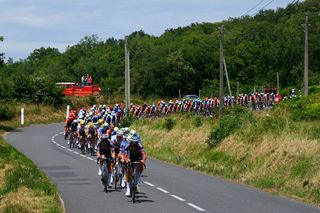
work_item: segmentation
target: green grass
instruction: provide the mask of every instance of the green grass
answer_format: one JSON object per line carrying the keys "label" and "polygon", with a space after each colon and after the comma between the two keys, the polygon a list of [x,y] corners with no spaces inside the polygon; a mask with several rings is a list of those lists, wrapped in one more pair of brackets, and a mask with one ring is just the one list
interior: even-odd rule
{"label": "green grass", "polygon": [[[4,141],[1,137],[2,134],[8,131],[12,131],[20,126],[19,106],[12,110],[15,111],[14,119],[0,121],[0,206],[1,212],[8,213],[14,213],[41,212],[56,213],[63,212],[58,193],[55,187],[47,178],[33,163],[33,162]],[[55,122],[60,122],[64,120],[64,115],[62,111],[49,106],[28,104],[29,105],[24,105],[25,111],[25,122],[26,126],[33,124],[43,124]]]}
{"label": "green grass", "polygon": [[[320,125],[320,121],[294,121],[290,119],[290,113],[282,108],[267,112],[256,112],[252,114],[242,113],[242,116],[235,117],[232,111],[221,124],[215,118],[195,117],[189,114],[174,115],[156,120],[150,119],[135,121],[131,127],[136,129],[140,134],[148,154],[152,157],[213,175],[216,175],[243,183],[277,194],[284,195],[320,206],[320,171],[320,145],[317,133]],[[175,120],[175,125],[169,130],[166,126],[167,120]],[[210,137],[218,142],[213,146],[208,146],[207,141]],[[212,138],[212,130],[219,133]]]}
{"label": "green grass", "polygon": [[33,196],[37,197],[42,200],[45,205],[38,207],[45,212],[49,212],[53,209],[58,210],[54,212],[62,212],[60,201],[58,197],[57,191],[55,187],[41,171],[26,157],[22,154],[17,151],[17,150],[0,139],[0,167],[2,170],[7,167],[9,168],[5,170],[4,177],[2,181],[2,187],[0,188],[0,206],[6,205],[5,206],[4,212],[28,212],[28,210],[33,211],[26,205],[21,204],[17,205],[15,200],[9,200],[9,203],[5,204],[1,202],[6,196],[9,197],[13,193],[17,193],[19,189],[23,188],[27,188],[31,191]]}

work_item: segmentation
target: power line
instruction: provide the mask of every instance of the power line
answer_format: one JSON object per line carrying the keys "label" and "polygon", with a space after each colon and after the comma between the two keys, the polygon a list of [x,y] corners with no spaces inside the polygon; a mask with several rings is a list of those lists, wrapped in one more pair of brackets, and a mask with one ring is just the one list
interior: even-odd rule
{"label": "power line", "polygon": [[276,0],[272,0],[270,1],[264,6],[253,15],[255,15],[260,11],[264,9]]}
{"label": "power line", "polygon": [[265,1],[266,0],[261,0],[260,2],[246,12],[244,15],[248,15],[248,13],[255,9]]}

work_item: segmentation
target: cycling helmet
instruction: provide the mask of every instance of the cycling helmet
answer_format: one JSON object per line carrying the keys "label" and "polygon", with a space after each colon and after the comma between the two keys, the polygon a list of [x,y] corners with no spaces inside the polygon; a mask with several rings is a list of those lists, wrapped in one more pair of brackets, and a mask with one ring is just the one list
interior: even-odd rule
{"label": "cycling helmet", "polygon": [[118,131],[117,131],[116,135],[119,136],[123,136],[123,132],[120,130]]}
{"label": "cycling helmet", "polygon": [[136,143],[140,141],[139,140],[136,136],[132,135],[127,138],[127,139],[130,144]]}
{"label": "cycling helmet", "polygon": [[103,119],[99,119],[98,122],[100,124],[104,123],[103,122]]}
{"label": "cycling helmet", "polygon": [[124,132],[125,134],[130,132],[130,128],[129,127],[125,127],[124,130]]}
{"label": "cycling helmet", "polygon": [[80,125],[84,125],[85,123],[84,119],[83,121],[82,119],[80,122]]}
{"label": "cycling helmet", "polygon": [[114,129],[115,132],[118,132],[119,130],[118,126],[117,128],[116,126]]}
{"label": "cycling helmet", "polygon": [[136,131],[135,130],[131,130],[130,133],[132,135],[136,135]]}

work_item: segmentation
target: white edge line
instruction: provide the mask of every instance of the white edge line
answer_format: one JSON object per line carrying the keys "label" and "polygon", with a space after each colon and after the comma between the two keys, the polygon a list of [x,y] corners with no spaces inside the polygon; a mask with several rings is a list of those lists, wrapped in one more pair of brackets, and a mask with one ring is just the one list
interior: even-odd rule
{"label": "white edge line", "polygon": [[146,181],[144,181],[144,183],[152,187],[155,187],[155,185]]}
{"label": "white edge line", "polygon": [[206,210],[199,207],[191,203],[187,203],[188,205],[198,210],[199,211],[204,211],[202,212],[206,211]]}
{"label": "white edge line", "polygon": [[187,201],[182,198],[178,196],[171,194],[170,196],[178,200],[183,202],[185,201]]}
{"label": "white edge line", "polygon": [[164,193],[168,194],[169,192],[164,189],[160,188],[161,187],[156,187],[158,190],[163,192]]}
{"label": "white edge line", "polygon": [[[53,139],[59,135],[64,133],[62,131],[61,133],[54,135],[55,136],[51,138],[52,142],[56,144],[58,146],[68,150],[69,151],[73,152],[74,154],[81,155],[83,157],[88,159],[89,160],[95,161],[95,160],[91,158],[77,152],[70,150],[72,149],[67,149],[67,148],[59,144]],[[206,210],[199,207],[191,203],[186,203],[190,206],[194,208],[199,211],[203,211],[202,212],[206,211]],[[180,201],[184,202],[185,200],[182,198],[178,196],[171,194],[170,195],[170,196]],[[158,190],[163,192],[164,193],[169,194],[169,192],[162,188],[158,187],[156,187]],[[151,183],[144,181],[144,183],[152,187],[155,187],[155,185]],[[64,212],[65,212],[64,202],[63,201],[59,195],[60,199],[60,201],[62,204]]]}

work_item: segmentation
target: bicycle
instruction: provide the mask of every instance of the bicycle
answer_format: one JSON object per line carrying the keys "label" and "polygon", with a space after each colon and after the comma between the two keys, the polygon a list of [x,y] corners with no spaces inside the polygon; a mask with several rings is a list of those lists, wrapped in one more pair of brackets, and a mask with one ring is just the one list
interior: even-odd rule
{"label": "bicycle", "polygon": [[111,165],[112,159],[110,158],[98,158],[97,160],[97,164],[99,164],[99,161],[102,160],[103,160],[102,168],[102,172],[101,179],[104,189],[104,193],[105,191],[107,194],[108,190],[109,174],[108,167],[110,163]]}
{"label": "bicycle", "polygon": [[[130,183],[130,197],[132,198],[132,202],[135,203],[136,199],[137,188],[138,182],[138,173],[139,175],[138,165],[142,163],[140,162],[131,162],[130,164],[129,162],[129,167],[132,167],[133,169],[132,173],[131,171],[131,176],[130,180],[131,178],[129,185]],[[143,164],[143,165],[145,169],[145,164]]]}
{"label": "bicycle", "polygon": [[117,156],[115,160],[115,165],[113,169],[113,173],[114,187],[116,191],[117,187],[117,183],[119,182],[121,186],[121,183],[123,178],[122,169],[119,161],[119,157]]}
{"label": "bicycle", "polygon": [[88,150],[91,154],[91,156],[94,156],[95,154],[95,147],[94,138],[87,138],[87,144]]}
{"label": "bicycle", "polygon": [[72,132],[70,136],[69,144],[69,148],[75,148],[76,147],[77,133],[78,132]]}

